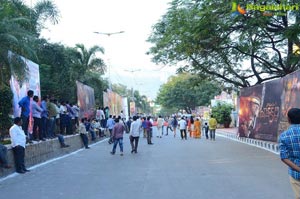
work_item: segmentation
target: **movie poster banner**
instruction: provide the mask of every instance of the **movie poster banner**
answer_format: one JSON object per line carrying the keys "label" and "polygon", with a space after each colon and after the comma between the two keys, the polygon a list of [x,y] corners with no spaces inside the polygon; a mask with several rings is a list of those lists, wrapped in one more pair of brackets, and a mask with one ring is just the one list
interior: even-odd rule
{"label": "movie poster banner", "polygon": [[118,94],[108,89],[107,92],[103,92],[103,99],[104,107],[108,107],[109,109],[109,114],[112,115],[119,116],[121,112],[123,109],[123,101],[122,97]]}
{"label": "movie poster banner", "polygon": [[280,79],[275,80],[259,85],[242,89],[240,95],[239,120],[239,128],[238,132],[240,137],[246,137],[268,141],[277,142],[278,136],[288,127],[287,114],[288,110],[293,107],[300,107],[300,71],[297,71]]}
{"label": "movie poster banner", "polygon": [[281,79],[281,83],[283,86],[282,91],[282,95],[281,99],[282,99],[280,115],[280,122],[278,130],[278,135],[282,132],[287,129],[289,125],[287,115],[288,110],[293,107],[300,108],[300,71],[296,71],[296,72],[290,74],[284,78]]}
{"label": "movie poster banner", "polygon": [[[39,96],[39,98],[41,97],[40,90],[40,82],[39,67],[40,66],[35,63],[21,56],[20,57],[22,58],[26,65],[27,69],[27,71],[25,75],[25,79],[23,82],[19,81],[17,76],[13,74],[15,74],[13,67],[11,68],[12,72],[13,75],[11,76],[10,83],[11,90],[13,94],[12,109],[12,113],[13,117],[20,117],[21,113],[21,109],[18,104],[18,103],[23,97],[27,96],[27,91],[29,90],[33,90],[35,95]],[[29,133],[32,133],[33,121],[32,115],[30,110],[30,120],[28,130]],[[14,54],[10,51],[8,56],[12,56]]]}
{"label": "movie poster banner", "polygon": [[81,118],[83,117],[90,118],[90,119],[95,117],[95,101],[94,90],[93,88],[82,83],[78,81],[76,81],[77,89],[77,94],[78,104],[80,108],[80,113],[79,117]]}
{"label": "movie poster banner", "polygon": [[129,113],[128,109],[129,111],[128,104],[128,98],[126,97],[125,96],[122,100],[123,113],[124,113],[126,117],[126,121],[129,117]]}
{"label": "movie poster banner", "polygon": [[135,102],[130,102],[130,115],[132,115],[136,114],[136,109]]}

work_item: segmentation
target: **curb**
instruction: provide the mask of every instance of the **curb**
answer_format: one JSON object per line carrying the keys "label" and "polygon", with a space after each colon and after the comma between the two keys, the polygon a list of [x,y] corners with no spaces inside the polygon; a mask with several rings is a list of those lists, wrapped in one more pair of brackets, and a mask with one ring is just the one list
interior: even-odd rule
{"label": "curb", "polygon": [[243,137],[239,137],[236,135],[231,133],[227,133],[223,131],[224,132],[220,131],[216,132],[217,135],[226,138],[239,142],[243,143],[260,148],[271,152],[275,154],[279,155],[279,145],[278,143],[266,141],[254,139]]}

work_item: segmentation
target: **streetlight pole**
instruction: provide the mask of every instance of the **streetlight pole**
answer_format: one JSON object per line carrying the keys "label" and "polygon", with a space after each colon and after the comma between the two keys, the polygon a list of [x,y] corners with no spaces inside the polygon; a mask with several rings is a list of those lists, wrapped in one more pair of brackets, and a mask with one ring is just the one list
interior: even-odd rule
{"label": "streetlight pole", "polygon": [[[112,35],[125,33],[125,31],[111,32],[100,32],[94,31],[93,33],[101,35],[105,35],[109,37]],[[109,84],[109,89],[112,90],[111,75],[111,68],[110,59],[108,59],[108,68]]]}
{"label": "streetlight pole", "polygon": [[[135,110],[135,99],[134,99],[134,92],[133,91],[134,80],[132,86],[131,86],[131,94],[133,95],[131,96],[131,102],[130,102],[131,106],[134,106],[134,108],[133,107],[131,107],[131,109],[130,110],[133,108]],[[141,69],[132,69],[132,70],[125,69],[124,71],[130,72],[131,73],[132,79],[133,80],[133,73],[141,70]],[[136,113],[136,111],[133,112],[130,112],[131,114],[135,114]]]}
{"label": "streetlight pole", "polygon": [[[129,70],[125,69],[124,71],[130,72],[132,77],[132,81],[134,77],[133,78],[133,73],[136,72],[141,71],[141,69],[135,69]],[[133,87],[133,83],[131,87],[132,89],[132,99],[134,102],[134,98]]]}

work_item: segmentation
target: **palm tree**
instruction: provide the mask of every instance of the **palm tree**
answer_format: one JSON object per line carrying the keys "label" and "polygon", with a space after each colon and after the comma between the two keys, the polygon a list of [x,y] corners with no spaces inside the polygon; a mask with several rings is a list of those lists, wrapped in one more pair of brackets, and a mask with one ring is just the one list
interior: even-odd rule
{"label": "palm tree", "polygon": [[41,0],[35,4],[30,13],[30,18],[34,26],[34,30],[38,31],[36,32],[40,32],[40,30],[44,28],[44,22],[47,21],[48,21],[53,24],[57,24],[59,20],[60,16],[59,10],[53,2],[49,0]]}
{"label": "palm tree", "polygon": [[82,75],[83,75],[88,71],[99,72],[100,74],[104,74],[106,70],[106,66],[103,60],[104,59],[98,58],[96,54],[99,52],[103,54],[104,54],[104,49],[101,47],[96,45],[90,48],[91,49],[86,49],[84,45],[82,44],[76,44],[76,48],[78,53],[78,60],[81,66]]}
{"label": "palm tree", "polygon": [[[20,0],[8,1],[10,0],[0,0],[0,84],[8,84],[12,72],[11,67],[13,67],[13,71],[17,74],[17,77],[21,80],[23,79],[26,72],[26,65],[22,59],[18,55],[28,58],[36,59],[36,55],[34,47],[33,48],[34,41],[38,36],[39,28],[42,27],[42,22],[47,19],[54,23],[58,21],[58,11],[53,3],[45,0],[37,3],[33,10],[29,8]],[[8,57],[9,51],[14,52]]]}

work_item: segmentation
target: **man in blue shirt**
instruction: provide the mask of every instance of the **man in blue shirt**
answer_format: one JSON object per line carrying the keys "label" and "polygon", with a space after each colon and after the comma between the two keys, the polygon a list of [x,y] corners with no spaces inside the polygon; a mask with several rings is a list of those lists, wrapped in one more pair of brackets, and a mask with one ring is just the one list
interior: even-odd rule
{"label": "man in blue shirt", "polygon": [[21,109],[22,128],[25,133],[26,136],[28,136],[29,117],[30,115],[30,98],[32,98],[34,93],[32,90],[28,90],[27,95],[28,96],[23,97],[18,103]]}
{"label": "man in blue shirt", "polygon": [[107,121],[106,128],[108,128],[110,134],[110,138],[108,142],[110,143],[108,144],[112,144],[113,142],[112,131],[115,124],[115,122],[113,118],[112,119],[112,115],[109,115],[109,119]]}
{"label": "man in blue shirt", "polygon": [[41,130],[43,137],[44,138],[50,138],[48,129],[49,121],[48,117],[49,115],[47,108],[47,106],[48,96],[46,96],[48,95],[44,96],[41,102],[41,107],[43,110],[41,114],[42,128],[42,132]]}
{"label": "man in blue shirt", "polygon": [[280,135],[279,139],[280,157],[283,162],[289,167],[288,172],[290,176],[290,182],[292,187],[295,194],[295,199],[300,199],[300,141],[299,143],[300,137],[300,109],[298,108],[291,108],[288,112],[287,117],[288,115],[288,120],[290,124],[289,128]]}

